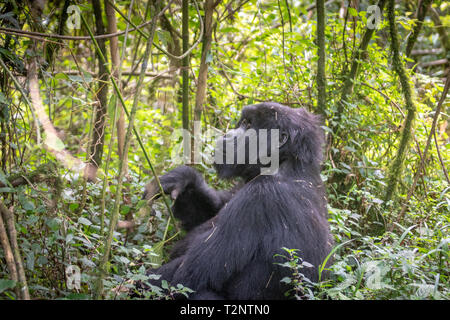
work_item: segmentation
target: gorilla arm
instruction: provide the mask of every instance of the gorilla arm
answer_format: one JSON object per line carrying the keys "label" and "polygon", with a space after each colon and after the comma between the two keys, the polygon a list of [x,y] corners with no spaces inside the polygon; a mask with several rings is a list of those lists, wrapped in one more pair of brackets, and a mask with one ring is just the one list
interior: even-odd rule
{"label": "gorilla arm", "polygon": [[[169,194],[174,201],[173,212],[175,217],[181,220],[183,229],[188,231],[192,229],[216,215],[223,206],[230,200],[232,193],[228,191],[218,191],[211,188],[207,185],[200,173],[191,167],[185,166],[180,166],[160,177],[160,182],[165,194]],[[152,200],[159,196],[159,187],[154,179],[145,188],[143,198],[147,200]]]}

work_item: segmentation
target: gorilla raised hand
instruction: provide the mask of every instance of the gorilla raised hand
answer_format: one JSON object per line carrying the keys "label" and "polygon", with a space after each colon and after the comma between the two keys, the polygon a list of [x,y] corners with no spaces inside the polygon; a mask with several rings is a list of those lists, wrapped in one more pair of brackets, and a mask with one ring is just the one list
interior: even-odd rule
{"label": "gorilla raised hand", "polygon": [[[195,291],[189,298],[196,299],[282,299],[289,286],[279,280],[291,275],[289,269],[278,264],[284,261],[276,254],[284,254],[282,248],[298,249],[299,256],[314,266],[301,269],[305,276],[314,281],[318,281],[318,267],[330,251],[331,240],[327,218],[325,193],[320,176],[320,165],[322,158],[323,133],[317,117],[302,109],[294,109],[275,103],[264,103],[244,107],[241,118],[236,128],[217,141],[216,170],[221,178],[240,177],[246,183],[237,191],[217,191],[207,186],[201,175],[191,167],[181,166],[160,177],[163,190],[175,200],[173,210],[175,217],[181,220],[182,227],[188,231],[186,237],[175,244],[170,262],[151,272],[159,275],[173,285],[180,283]],[[148,200],[158,192],[155,183],[149,183],[144,195]]]}

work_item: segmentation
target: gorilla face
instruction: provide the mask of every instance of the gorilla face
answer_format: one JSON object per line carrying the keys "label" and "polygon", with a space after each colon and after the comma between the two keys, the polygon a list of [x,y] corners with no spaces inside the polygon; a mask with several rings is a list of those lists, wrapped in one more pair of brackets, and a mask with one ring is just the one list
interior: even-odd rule
{"label": "gorilla face", "polygon": [[247,181],[252,179],[258,175],[277,174],[281,165],[291,167],[291,169],[304,169],[309,166],[320,163],[322,155],[321,149],[323,138],[318,125],[319,121],[318,117],[311,114],[302,109],[294,109],[275,103],[263,103],[244,107],[239,121],[235,129],[231,130],[216,141],[215,160],[215,168],[221,178],[242,177]]}

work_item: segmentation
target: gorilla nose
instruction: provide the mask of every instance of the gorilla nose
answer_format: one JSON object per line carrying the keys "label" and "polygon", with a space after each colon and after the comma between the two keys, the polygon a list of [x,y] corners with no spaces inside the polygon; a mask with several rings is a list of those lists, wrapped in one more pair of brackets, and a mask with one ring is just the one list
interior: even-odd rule
{"label": "gorilla nose", "polygon": [[244,132],[245,131],[241,128],[237,128],[239,129],[234,129],[230,130],[224,134],[223,138],[226,142],[228,140],[232,140],[236,137],[241,136]]}

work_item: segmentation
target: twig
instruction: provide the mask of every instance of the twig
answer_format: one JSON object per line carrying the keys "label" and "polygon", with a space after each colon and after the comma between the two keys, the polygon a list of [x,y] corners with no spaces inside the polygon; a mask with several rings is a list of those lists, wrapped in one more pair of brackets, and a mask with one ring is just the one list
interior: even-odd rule
{"label": "twig", "polygon": [[440,59],[433,61],[430,62],[420,63],[420,66],[424,68],[427,67],[442,65],[447,64],[449,62],[448,59],[444,58],[445,59]]}
{"label": "twig", "polygon": [[[64,35],[35,32],[11,28],[0,27],[0,32],[2,33],[15,35],[30,38],[36,39],[42,41],[46,38],[51,38],[63,40],[91,40],[91,36],[70,36]],[[120,36],[126,33],[126,31],[122,31],[114,33],[99,35],[95,35],[94,39],[98,40],[99,39],[107,39]],[[134,24],[132,29],[128,30],[128,32],[136,31],[136,30],[140,31],[140,29],[150,24],[152,21],[148,21],[136,26]]]}
{"label": "twig", "polygon": [[412,50],[411,52],[411,56],[431,55],[438,55],[444,52],[445,51],[441,48],[437,48],[433,49],[425,49],[421,50],[421,49]]}
{"label": "twig", "polygon": [[448,173],[446,168],[445,167],[440,151],[436,135],[436,129],[433,133],[436,149],[440,163],[442,169],[445,177],[447,181],[448,184],[450,184],[450,181]]}
{"label": "twig", "polygon": [[366,83],[362,82],[359,83],[377,92],[387,99],[390,103],[396,107],[398,111],[402,114],[402,115],[404,119],[405,115],[404,113],[398,104],[395,102],[387,95],[381,91],[373,87]]}

